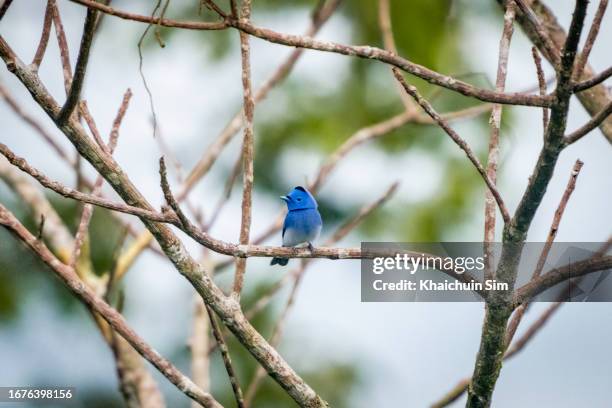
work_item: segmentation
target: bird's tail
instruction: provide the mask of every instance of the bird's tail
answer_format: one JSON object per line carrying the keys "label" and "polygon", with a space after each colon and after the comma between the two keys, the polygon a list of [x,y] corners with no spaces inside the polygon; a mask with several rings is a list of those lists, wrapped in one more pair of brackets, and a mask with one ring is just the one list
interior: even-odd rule
{"label": "bird's tail", "polygon": [[277,264],[281,266],[285,266],[288,264],[289,260],[288,258],[284,258],[274,257],[271,262],[270,265],[274,265]]}

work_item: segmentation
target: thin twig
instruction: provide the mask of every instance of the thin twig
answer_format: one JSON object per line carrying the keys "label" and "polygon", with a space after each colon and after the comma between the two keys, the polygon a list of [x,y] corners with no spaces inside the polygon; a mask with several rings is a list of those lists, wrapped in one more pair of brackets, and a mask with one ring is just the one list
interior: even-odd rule
{"label": "thin twig", "polygon": [[[541,0],[530,0],[532,9],[542,23],[542,27],[546,32],[554,44],[556,49],[562,49],[567,39],[566,28],[560,24],[559,20],[547,5]],[[606,106],[612,99],[612,94],[608,88],[601,83],[591,88],[587,91],[576,94],[577,98],[588,113],[593,116]],[[554,55],[550,55],[540,41],[538,36],[523,15],[519,13],[517,20],[532,43],[537,46],[543,55],[556,69],[559,64],[559,51]],[[599,125],[603,135],[609,143],[612,143],[612,119],[608,119]],[[577,78],[574,80],[584,80],[595,76],[595,72],[587,62],[581,78]],[[497,0],[498,4],[503,6],[509,2],[515,0]]]}
{"label": "thin twig", "polygon": [[214,1],[210,0],[202,0],[202,3],[208,7],[211,10],[215,12],[224,19],[228,17],[227,15]]}
{"label": "thin twig", "polygon": [[[228,348],[223,336],[222,329],[218,323],[212,310],[208,305],[206,308],[214,337],[220,350],[224,364],[226,370],[230,381],[236,402],[238,408],[245,408],[245,403],[240,385],[232,363]],[[274,343],[270,344],[274,347]]]}
{"label": "thin twig", "polygon": [[122,101],[115,118],[113,122],[109,138],[108,148],[112,153],[116,148],[119,135],[119,129],[129,105],[130,100],[132,96],[131,89],[128,88],[124,94]]}
{"label": "thin twig", "polygon": [[598,34],[601,24],[604,15],[608,4],[608,0],[600,0],[598,8],[596,12],[590,29],[585,42],[582,52],[577,56],[574,71],[574,78],[579,79],[581,78],[585,66],[588,60],[590,53]]}
{"label": "thin twig", "polygon": [[[551,248],[558,231],[561,220],[568,202],[575,188],[577,179],[583,165],[583,161],[577,160],[574,165],[571,174],[564,192],[556,210],[545,243],[533,272],[531,279],[537,279],[541,274],[549,254]],[[513,338],[526,310],[529,306],[529,303],[523,303],[515,311],[513,317],[508,325],[506,332],[506,342],[507,348],[511,343]]]}
{"label": "thin twig", "polygon": [[485,170],[471,149],[467,144],[449,125],[418,92],[414,86],[407,83],[398,69],[394,69],[394,74],[396,78],[404,88],[423,109],[465,153],[485,182],[496,201],[505,223],[510,222],[510,215],[497,189],[494,184],[489,178]]}
{"label": "thin twig", "polygon": [[612,256],[596,255],[590,258],[552,269],[547,272],[536,279],[528,283],[517,289],[514,297],[513,304],[518,305],[526,302],[543,292],[547,289],[567,280],[581,277],[588,274],[612,268]]}
{"label": "thin twig", "polygon": [[558,231],[560,223],[569,200],[573,192],[574,192],[577,180],[584,163],[578,159],[574,165],[564,192],[556,210],[549,231],[546,242],[543,249],[532,276],[532,279],[536,279],[540,276],[550,250]]}
{"label": "thin twig", "polygon": [[[532,48],[532,55],[536,69],[539,87],[540,95],[545,95],[547,90],[544,72],[542,67],[542,63],[541,58],[537,49],[534,45]],[[549,113],[548,108],[542,108],[543,114],[543,130],[544,135],[548,126],[549,118]]]}
{"label": "thin twig", "polygon": [[[142,49],[142,46],[149,31],[154,25],[158,25],[162,18],[159,18],[157,22],[153,21],[149,22],[149,23],[141,35],[137,44],[139,62],[138,69],[143,85],[147,94],[150,108],[153,128],[153,137],[155,138],[157,134],[157,117],[153,95],[143,70],[144,60]],[[160,8],[162,0],[157,0],[151,15],[152,19]]]}
{"label": "thin twig", "polygon": [[94,119],[89,110],[88,106],[87,101],[83,100],[79,104],[79,112],[86,123],[94,139],[100,148],[107,153],[109,153],[108,146],[104,141]]}
{"label": "thin twig", "polygon": [[598,74],[592,77],[577,84],[574,88],[574,92],[578,93],[591,88],[601,83],[609,78],[612,74],[612,65],[606,69],[602,71]]}
{"label": "thin twig", "polygon": [[[390,6],[389,0],[378,0],[378,21],[383,40],[384,48],[388,51],[398,55],[397,48],[395,42],[393,33]],[[399,94],[406,111],[413,111],[415,107],[412,100],[403,90],[399,83],[395,82],[395,86],[397,87]]]}
{"label": "thin twig", "polygon": [[40,40],[35,55],[33,59],[32,64],[36,70],[40,66],[44,56],[49,40],[51,27],[53,19],[54,7],[54,0],[48,0],[45,12],[44,18],[43,27]]}
{"label": "thin twig", "polygon": [[565,137],[563,142],[565,146],[572,144],[576,142],[593,130],[599,126],[602,122],[612,114],[612,101],[610,101],[601,111],[594,116],[584,125],[576,130]]}
{"label": "thin twig", "polygon": [[72,69],[70,61],[67,41],[58,7],[55,0],[53,0],[53,22],[59,49],[60,51],[60,57],[64,82],[64,87],[67,95],[69,94],[72,78]]}
{"label": "thin twig", "polygon": [[73,77],[68,95],[66,100],[56,119],[57,123],[62,124],[66,122],[76,107],[79,101],[86,71],[95,26],[97,18],[97,11],[88,8],[81,40],[81,43]]}
{"label": "thin twig", "polygon": [[[502,93],[505,89],[508,65],[508,60],[510,45],[513,33],[513,28],[516,10],[514,3],[510,3],[507,7],[504,17],[504,21],[502,33],[499,45],[498,61],[495,90]],[[492,248],[492,244],[495,240],[496,214],[496,202],[495,198],[490,190],[485,190],[485,197],[484,224],[484,239],[485,271],[486,279],[491,279],[494,274],[493,269],[495,262]],[[495,186],[497,182],[497,170],[500,152],[499,143],[502,112],[502,105],[494,103],[489,121],[491,133],[490,134],[486,171],[487,178]]]}

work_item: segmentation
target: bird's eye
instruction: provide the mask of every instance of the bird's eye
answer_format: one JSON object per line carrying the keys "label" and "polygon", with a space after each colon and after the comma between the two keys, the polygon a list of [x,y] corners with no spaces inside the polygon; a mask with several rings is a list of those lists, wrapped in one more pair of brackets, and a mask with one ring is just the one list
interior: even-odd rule
{"label": "bird's eye", "polygon": [[297,201],[301,201],[301,198],[297,198]]}

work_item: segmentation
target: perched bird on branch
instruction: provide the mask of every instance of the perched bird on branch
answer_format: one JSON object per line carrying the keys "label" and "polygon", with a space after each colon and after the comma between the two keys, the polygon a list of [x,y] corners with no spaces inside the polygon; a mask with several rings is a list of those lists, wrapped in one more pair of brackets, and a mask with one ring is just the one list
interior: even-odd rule
{"label": "perched bird on branch", "polygon": [[[287,203],[288,211],[284,221],[282,233],[282,245],[285,247],[293,247],[306,245],[312,250],[312,242],[318,238],[322,228],[322,220],[319,212],[317,203],[312,194],[303,187],[297,185],[288,195],[279,197]],[[278,264],[282,266],[287,265],[289,259],[276,257],[271,260],[271,265]]]}

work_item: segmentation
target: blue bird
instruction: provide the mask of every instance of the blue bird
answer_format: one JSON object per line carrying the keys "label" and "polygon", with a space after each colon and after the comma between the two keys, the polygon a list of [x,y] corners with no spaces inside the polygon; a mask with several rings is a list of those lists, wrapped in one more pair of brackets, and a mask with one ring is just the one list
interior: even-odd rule
{"label": "blue bird", "polygon": [[[303,187],[297,185],[288,195],[279,197],[287,203],[288,212],[284,221],[282,233],[282,243],[284,247],[290,247],[301,246],[305,244],[312,250],[312,241],[318,238],[322,228],[322,221],[315,198]],[[271,260],[271,265],[278,264],[282,266],[287,265],[289,259],[276,257]]]}

